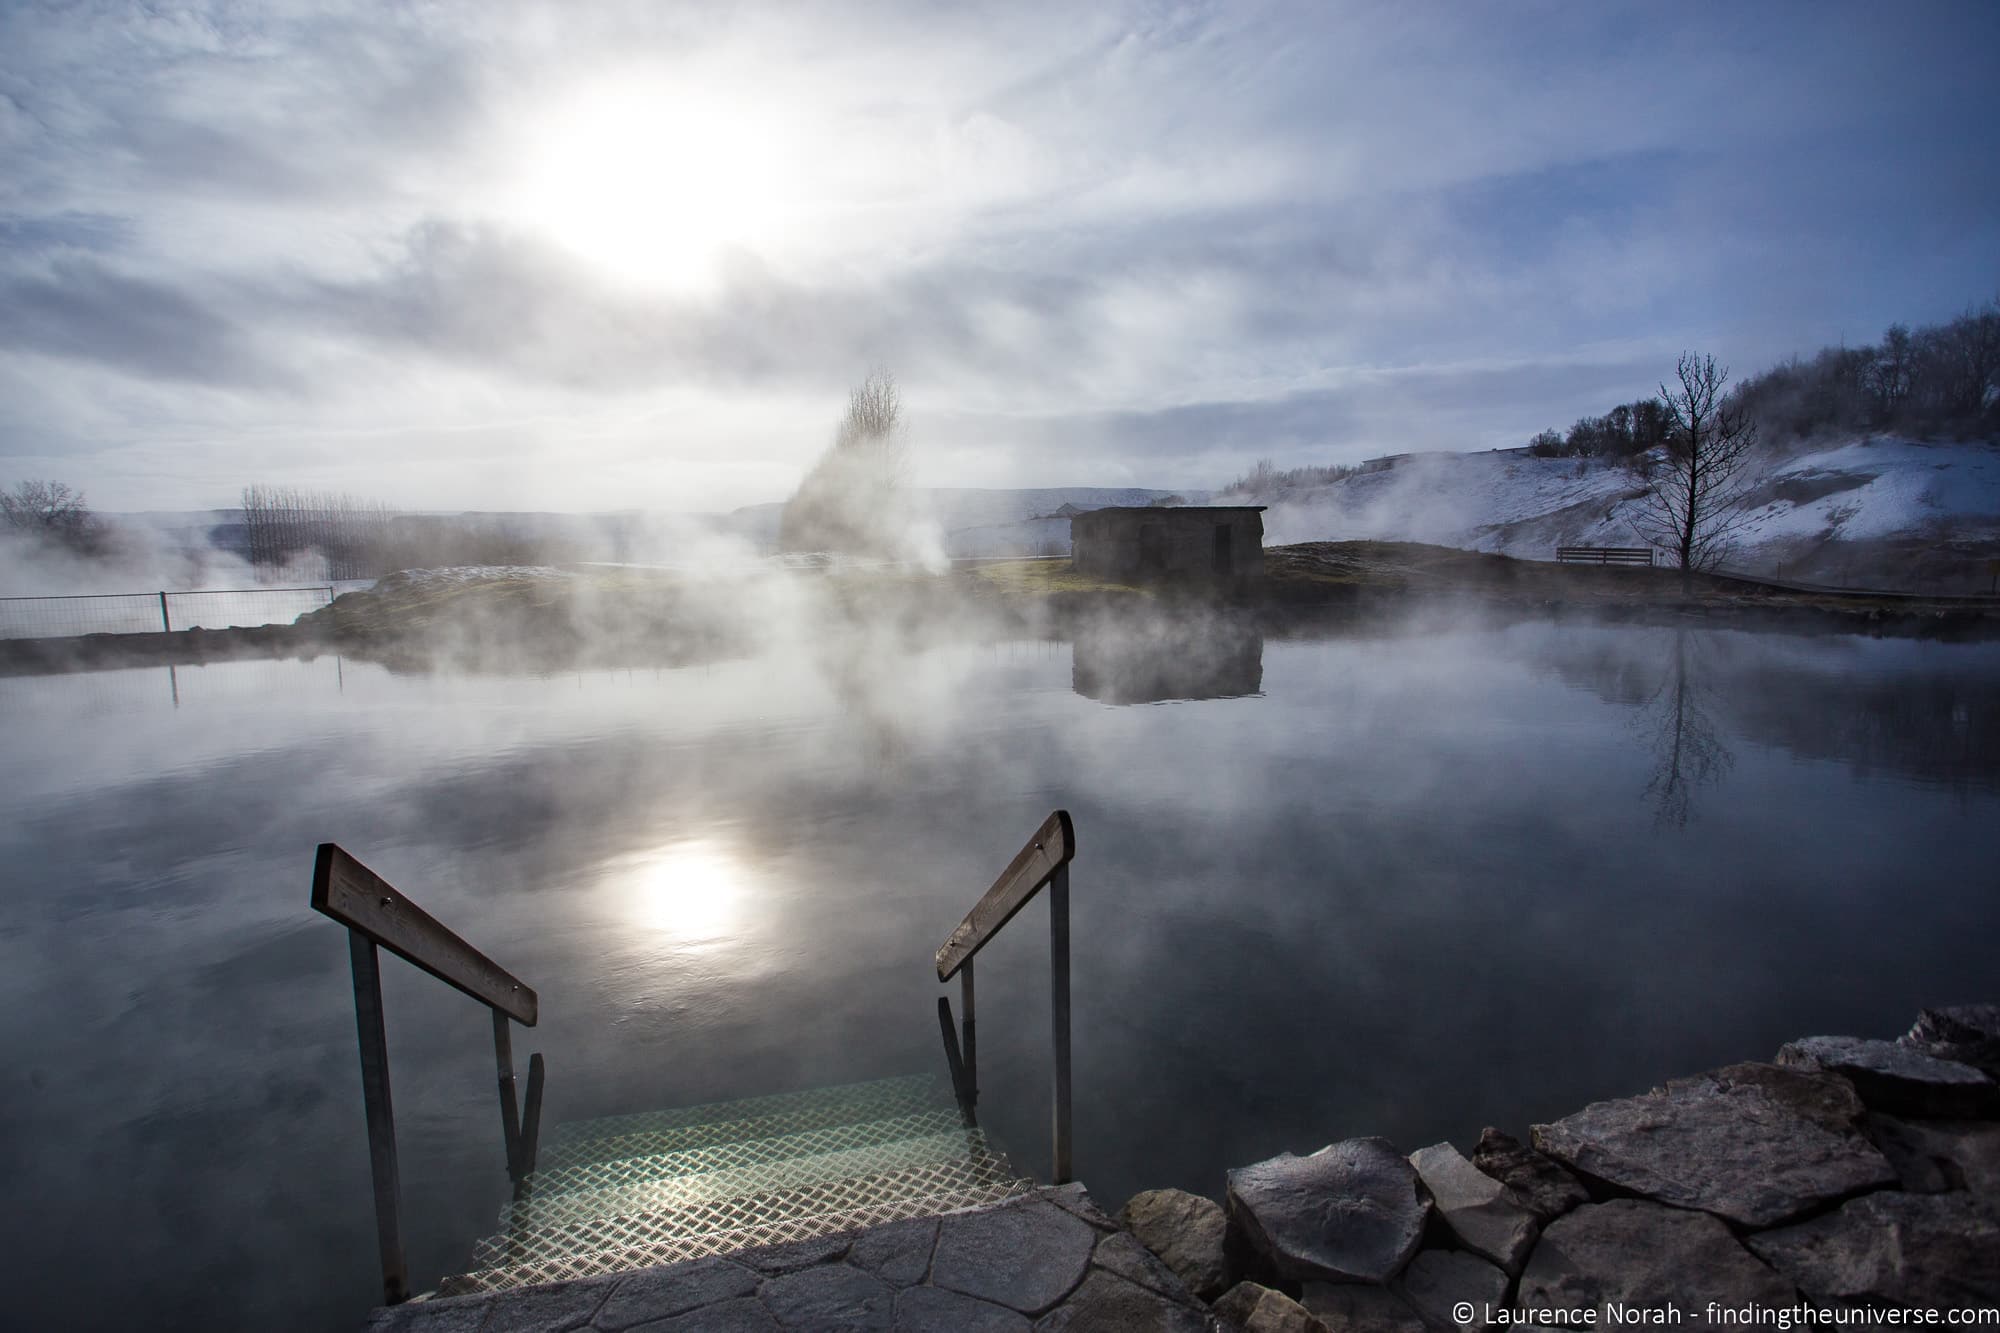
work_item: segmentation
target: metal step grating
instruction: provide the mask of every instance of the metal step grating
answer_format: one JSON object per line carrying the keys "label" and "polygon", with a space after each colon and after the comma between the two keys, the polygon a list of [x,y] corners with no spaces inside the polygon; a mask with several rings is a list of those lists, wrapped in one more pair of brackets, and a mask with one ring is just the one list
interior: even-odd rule
{"label": "metal step grating", "polygon": [[627,1159],[563,1172],[563,1188],[547,1189],[537,1176],[526,1195],[502,1209],[500,1223],[509,1227],[545,1225],[581,1217],[596,1217],[753,1193],[845,1175],[872,1173],[985,1150],[969,1148],[965,1129],[953,1118],[943,1124],[906,1116],[845,1137],[831,1130],[660,1158]]}
{"label": "metal step grating", "polygon": [[587,1216],[561,1222],[550,1221],[486,1238],[475,1245],[473,1262],[481,1267],[605,1249],[653,1244],[676,1237],[742,1229],[786,1219],[861,1209],[888,1200],[945,1193],[1000,1184],[1016,1178],[1010,1163],[1002,1156],[983,1151],[983,1146],[944,1159],[788,1185],[773,1179],[761,1192],[660,1207],[629,1215]]}
{"label": "metal step grating", "polygon": [[[596,1163],[690,1151],[719,1144],[776,1137],[933,1111],[955,1114],[954,1103],[931,1077],[921,1076],[690,1108],[592,1120],[562,1127],[538,1149],[538,1168],[556,1170]],[[697,1110],[710,1118],[689,1118]]]}
{"label": "metal step grating", "polygon": [[941,1094],[935,1076],[922,1074],[851,1084],[839,1085],[572,1122],[554,1127],[546,1148],[583,1139],[663,1132],[678,1128],[765,1117],[810,1116],[817,1112],[850,1108],[863,1112],[856,1119],[872,1118],[899,1105],[915,1108],[934,1105]]}
{"label": "metal step grating", "polygon": [[466,1294],[610,1273],[802,1239],[1004,1201],[1034,1188],[976,1128],[968,1128],[936,1079],[923,1075],[580,1122],[554,1128],[519,1199],[502,1209],[500,1232],[475,1243],[471,1271],[445,1279],[439,1294]]}
{"label": "metal step grating", "polygon": [[674,1237],[654,1243],[550,1257],[541,1261],[508,1264],[445,1278],[436,1293],[441,1296],[466,1295],[610,1274],[840,1233],[911,1218],[926,1217],[999,1203],[1033,1191],[1033,1181],[1019,1180],[934,1195],[889,1199],[845,1211],[783,1219],[732,1230]]}

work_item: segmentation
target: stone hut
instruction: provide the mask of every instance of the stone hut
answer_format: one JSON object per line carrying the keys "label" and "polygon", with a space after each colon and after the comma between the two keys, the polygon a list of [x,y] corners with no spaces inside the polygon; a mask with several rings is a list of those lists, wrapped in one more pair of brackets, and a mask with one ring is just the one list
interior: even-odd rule
{"label": "stone hut", "polygon": [[1080,573],[1121,582],[1239,583],[1262,577],[1262,506],[1190,507],[1107,507],[1075,514],[1071,519],[1073,567]]}

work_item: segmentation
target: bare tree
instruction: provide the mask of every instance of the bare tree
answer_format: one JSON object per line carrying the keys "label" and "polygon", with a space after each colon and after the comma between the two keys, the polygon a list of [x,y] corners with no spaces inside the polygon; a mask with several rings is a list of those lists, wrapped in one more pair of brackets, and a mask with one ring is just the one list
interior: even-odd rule
{"label": "bare tree", "polygon": [[8,528],[38,540],[65,547],[79,554],[97,554],[105,545],[102,524],[86,505],[84,494],[61,482],[33,480],[19,482],[12,490],[0,492],[0,519]]}
{"label": "bare tree", "polygon": [[359,500],[346,495],[253,484],[244,488],[242,509],[247,555],[260,572],[294,564],[302,556],[317,554],[321,567],[313,576],[334,579],[366,578],[381,575],[391,511],[383,504]]}
{"label": "bare tree", "polygon": [[1729,549],[1733,537],[1753,521],[1746,504],[1753,480],[1751,465],[1757,438],[1756,427],[1741,407],[1723,396],[1729,373],[1708,356],[1689,352],[1681,355],[1677,367],[1678,388],[1660,387],[1668,420],[1664,465],[1656,470],[1633,524],[1644,539],[1675,554],[1685,579],[1693,570],[1713,567]]}
{"label": "bare tree", "polygon": [[900,395],[890,372],[878,368],[850,393],[848,405],[832,444],[807,474],[781,516],[779,547],[785,551],[820,551],[869,556],[897,556],[900,532],[896,501],[907,465],[907,444],[902,431]]}

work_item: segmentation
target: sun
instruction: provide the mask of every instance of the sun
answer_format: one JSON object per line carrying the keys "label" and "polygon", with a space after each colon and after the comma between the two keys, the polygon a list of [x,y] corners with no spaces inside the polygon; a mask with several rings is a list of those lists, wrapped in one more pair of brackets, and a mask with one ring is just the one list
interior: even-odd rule
{"label": "sun", "polygon": [[526,137],[512,214],[612,278],[674,288],[701,287],[715,276],[719,259],[734,249],[764,256],[781,245],[797,214],[797,165],[789,161],[784,126],[768,107],[655,75],[598,79],[555,105]]}

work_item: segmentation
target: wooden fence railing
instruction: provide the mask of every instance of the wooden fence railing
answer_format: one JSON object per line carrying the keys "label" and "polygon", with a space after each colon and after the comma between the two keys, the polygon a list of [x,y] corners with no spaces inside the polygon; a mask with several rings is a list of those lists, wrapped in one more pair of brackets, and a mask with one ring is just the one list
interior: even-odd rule
{"label": "wooden fence railing", "polygon": [[517,1191],[535,1165],[544,1079],[543,1056],[531,1054],[525,1104],[517,1108],[509,1020],[533,1027],[538,1019],[538,994],[429,915],[335,843],[318,846],[311,895],[311,907],[348,927],[385,1304],[399,1304],[410,1295],[400,1224],[400,1187],[377,948],[384,948],[490,1008],[492,1015],[507,1168]]}
{"label": "wooden fence railing", "polygon": [[1651,566],[1655,563],[1653,550],[1649,548],[1626,548],[1583,546],[1558,546],[1557,551],[1557,561],[1564,563],[1585,563]]}
{"label": "wooden fence railing", "polygon": [[939,1016],[957,1097],[969,1115],[977,1097],[974,955],[1017,914],[1045,884],[1049,890],[1051,937],[1051,1000],[1053,1075],[1052,1122],[1052,1184],[1064,1184],[1072,1179],[1071,1130],[1071,1075],[1068,863],[1075,857],[1074,827],[1066,810],[1053,812],[936,952],[936,972],[941,984],[958,975],[962,981],[963,1037],[954,1032],[949,998],[938,997]]}

